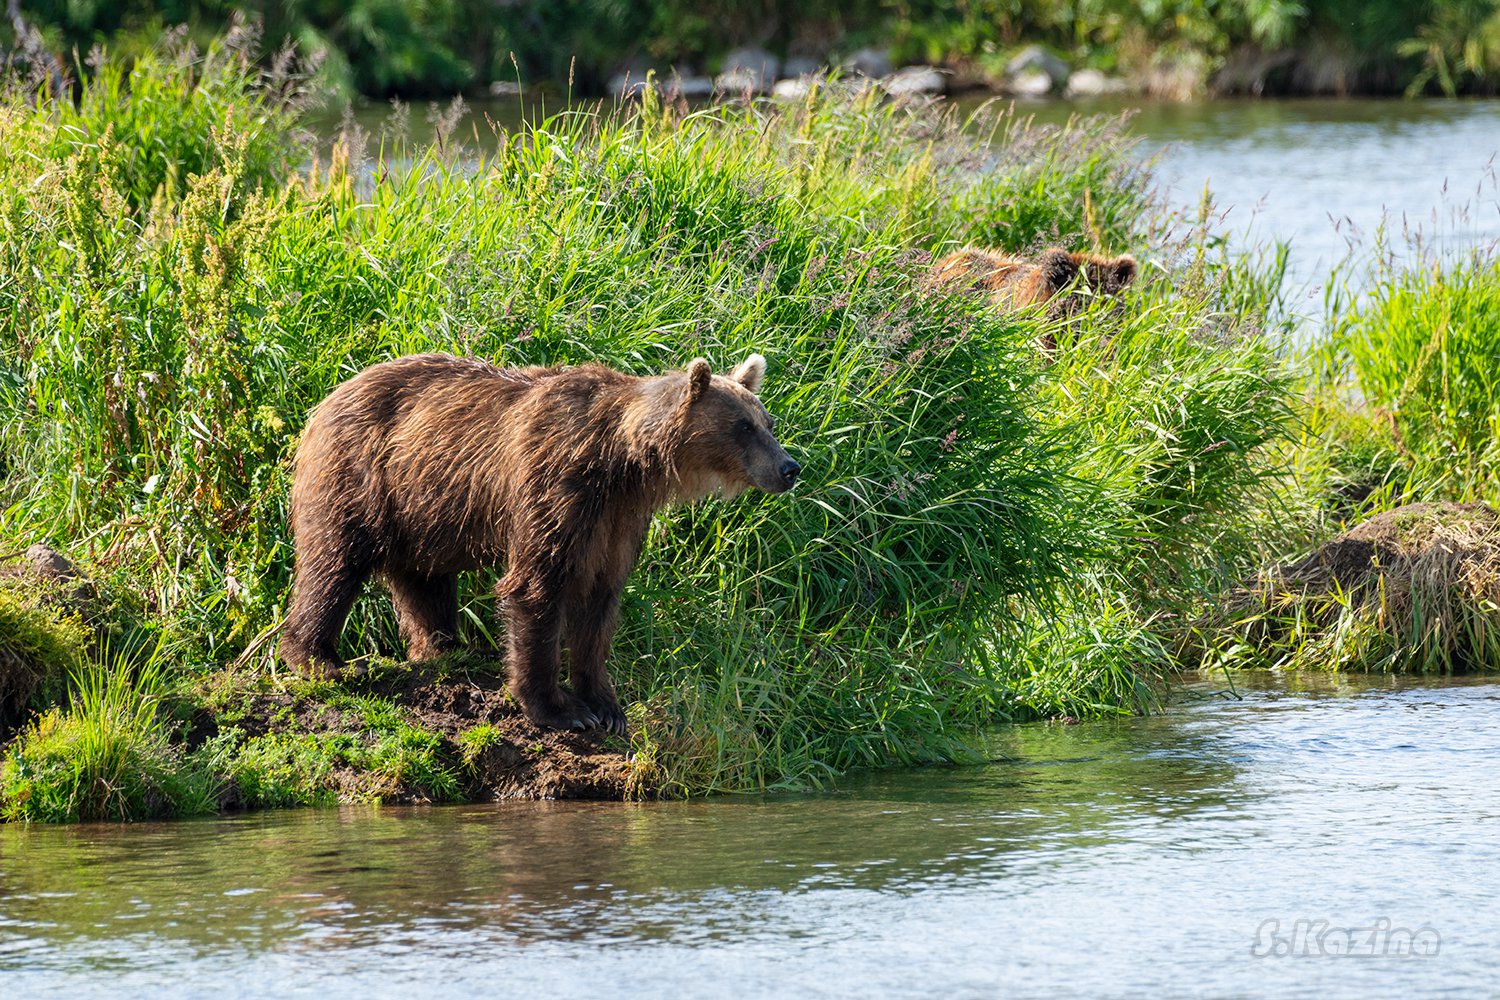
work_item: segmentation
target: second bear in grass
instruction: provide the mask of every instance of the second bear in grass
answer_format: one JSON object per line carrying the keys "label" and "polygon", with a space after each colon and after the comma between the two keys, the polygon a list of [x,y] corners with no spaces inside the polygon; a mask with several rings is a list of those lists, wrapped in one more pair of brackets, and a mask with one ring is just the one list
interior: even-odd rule
{"label": "second bear in grass", "polygon": [[1014,308],[1046,304],[1049,315],[1067,315],[1085,305],[1089,295],[1114,295],[1133,282],[1137,272],[1136,260],[1130,256],[1108,257],[1053,248],[1031,259],[1011,255],[1000,251],[969,247],[940,258],[933,270],[933,283],[943,286],[958,286],[988,293],[997,304]]}
{"label": "second bear in grass", "polygon": [[[757,396],[766,369],[763,357],[752,354],[728,376],[713,375],[707,361],[697,358],[685,371],[639,378],[598,366],[511,369],[432,353],[376,364],[343,384],[312,412],[298,452],[290,505],[296,562],[291,604],[280,645],[281,658],[293,667],[328,676],[342,669],[336,642],[352,604],[367,577],[381,575],[392,594],[410,659],[427,658],[454,646],[458,636],[457,573],[482,567],[506,569],[495,591],[503,604],[511,691],[529,718],[548,727],[625,729],[625,718],[605,666],[623,586],[640,553],[652,514],[667,503],[755,487],[774,494],[791,488],[801,469],[776,440],[771,418]],[[560,685],[560,641],[568,647],[572,692]]]}
{"label": "second bear in grass", "polygon": [[[1054,248],[1028,259],[993,250],[968,247],[939,259],[930,277],[934,286],[954,287],[986,293],[992,302],[1007,310],[1044,305],[1048,316],[1054,318],[1072,315],[1085,306],[1092,296],[1118,294],[1135,279],[1138,265],[1132,256],[1106,257]],[[1057,348],[1053,330],[1048,329],[1038,340],[1042,352],[1051,357]]]}

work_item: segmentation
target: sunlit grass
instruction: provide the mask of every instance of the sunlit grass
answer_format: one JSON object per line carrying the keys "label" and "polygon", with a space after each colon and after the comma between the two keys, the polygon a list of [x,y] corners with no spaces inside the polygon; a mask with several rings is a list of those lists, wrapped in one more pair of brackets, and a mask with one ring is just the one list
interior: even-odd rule
{"label": "sunlit grass", "polygon": [[185,761],[183,750],[172,744],[162,705],[165,684],[160,666],[152,660],[134,669],[123,659],[106,658],[106,666],[83,666],[73,673],[70,705],[49,709],[21,733],[0,764],[0,813],[9,819],[23,818],[50,821],[124,820],[163,815],[194,815],[219,808],[214,777]]}
{"label": "sunlit grass", "polygon": [[[0,532],[63,539],[171,643],[174,677],[215,671],[282,615],[292,556],[285,520],[289,463],[305,413],[337,384],[374,361],[435,349],[515,364],[599,362],[644,375],[704,356],[723,371],[754,350],[771,360],[764,398],[805,471],[796,492],[674,509],[657,518],[625,597],[611,664],[630,708],[640,768],[668,791],[696,793],[818,783],[850,767],[962,758],[977,727],[998,719],[1140,710],[1155,704],[1176,623],[1169,611],[1251,568],[1277,530],[1267,487],[1281,475],[1294,389],[1271,337],[1278,274],[1215,253],[1209,235],[1167,250],[1119,304],[1099,303],[1058,333],[1061,355],[1049,366],[1035,348],[1040,317],[1002,314],[967,295],[928,292],[923,281],[933,253],[963,243],[1131,250],[1153,230],[1149,179],[1118,119],[1075,120],[1060,130],[1030,125],[994,108],[965,123],[940,110],[885,103],[874,90],[837,86],[796,106],[569,112],[467,152],[448,142],[425,150],[347,133],[303,173],[293,174],[293,121],[252,73],[168,60],[149,67],[140,93],[106,73],[87,86],[80,120],[12,96],[0,140],[41,152],[12,158],[0,179],[6,240],[0,255],[0,457],[5,472]],[[454,797],[453,766],[391,707],[376,747],[283,734],[216,737],[194,754],[252,805],[325,801],[334,766],[362,767],[372,778]],[[389,603],[377,593],[359,603],[343,638],[347,654],[401,655]],[[148,193],[127,163],[145,117],[170,113],[180,118],[152,154],[182,166]],[[469,640],[492,644],[491,574],[477,574],[462,594]],[[192,124],[211,111],[226,118],[206,135]],[[247,665],[269,668],[270,646]]]}
{"label": "sunlit grass", "polygon": [[1497,501],[1496,473],[1500,452],[1500,408],[1494,359],[1500,348],[1500,268],[1491,249],[1441,253],[1443,232],[1381,228],[1371,247],[1335,268],[1326,283],[1325,337],[1310,346],[1300,427],[1292,455],[1299,489],[1321,506],[1322,527],[1265,562],[1264,570],[1233,588],[1203,620],[1204,632],[1187,645],[1206,646],[1209,663],[1328,670],[1446,672],[1500,669],[1500,595],[1496,589],[1497,540],[1491,512],[1442,506],[1441,501]]}
{"label": "sunlit grass", "polygon": [[1336,381],[1342,374],[1359,397],[1357,401],[1388,453],[1388,463],[1401,465],[1410,481],[1408,490],[1427,499],[1496,500],[1495,480],[1500,464],[1500,374],[1494,359],[1500,355],[1500,262],[1491,253],[1481,252],[1443,260],[1424,253],[1396,255],[1376,245],[1365,298],[1336,300],[1330,320],[1330,361]]}

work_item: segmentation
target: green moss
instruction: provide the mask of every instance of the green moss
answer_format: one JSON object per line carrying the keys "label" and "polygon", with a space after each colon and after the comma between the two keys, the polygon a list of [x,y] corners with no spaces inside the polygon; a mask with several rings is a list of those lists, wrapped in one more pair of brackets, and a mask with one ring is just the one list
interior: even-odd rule
{"label": "green moss", "polygon": [[[249,808],[320,804],[339,800],[384,801],[414,798],[440,802],[458,799],[460,788],[450,749],[439,734],[411,723],[401,708],[389,699],[350,692],[337,682],[317,681],[291,685],[286,703],[250,705],[248,699],[270,697],[267,692],[245,691],[236,707],[215,709],[221,732],[205,751],[234,785],[236,805]],[[226,725],[231,719],[271,726],[273,731],[245,739],[237,725]],[[236,705],[234,699],[223,699],[221,705]]]}
{"label": "green moss", "polygon": [[245,739],[235,730],[224,731],[202,751],[206,764],[225,776],[234,789],[228,800],[242,809],[330,804],[339,801],[390,801],[414,798],[435,802],[454,801],[461,796],[460,784],[441,736],[402,722],[392,722],[376,730],[362,731],[288,729]]}
{"label": "green moss", "polygon": [[375,778],[376,787],[386,786],[410,791],[420,798],[432,802],[455,801],[462,795],[457,775],[446,758],[443,741],[439,735],[428,730],[402,723],[381,731],[375,741],[352,758],[361,769]]}
{"label": "green moss", "polygon": [[13,727],[22,723],[28,714],[54,704],[64,696],[68,671],[81,662],[88,639],[87,630],[79,618],[43,604],[32,594],[25,594],[11,587],[0,585],[0,740]]}

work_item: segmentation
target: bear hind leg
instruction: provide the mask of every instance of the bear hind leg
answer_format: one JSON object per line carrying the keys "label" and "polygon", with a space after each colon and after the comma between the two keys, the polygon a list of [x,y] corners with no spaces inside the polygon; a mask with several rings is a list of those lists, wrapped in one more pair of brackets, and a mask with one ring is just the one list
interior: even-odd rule
{"label": "bear hind leg", "polygon": [[406,646],[408,660],[426,660],[456,648],[458,644],[457,574],[440,574],[428,575],[413,571],[389,569],[383,574],[398,615],[400,631]]}
{"label": "bear hind leg", "polygon": [[317,553],[304,553],[298,560],[292,588],[291,601],[278,647],[278,656],[292,669],[318,677],[336,678],[344,666],[337,650],[339,635],[370,568],[338,555],[322,556]]}

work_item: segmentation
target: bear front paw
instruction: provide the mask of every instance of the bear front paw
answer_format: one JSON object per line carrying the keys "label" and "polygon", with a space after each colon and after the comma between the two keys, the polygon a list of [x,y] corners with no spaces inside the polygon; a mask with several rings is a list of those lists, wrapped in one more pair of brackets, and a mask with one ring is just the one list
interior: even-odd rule
{"label": "bear front paw", "polygon": [[598,716],[581,700],[566,692],[559,690],[553,697],[531,703],[522,702],[523,711],[527,718],[539,727],[578,731],[597,727],[601,724]]}
{"label": "bear front paw", "polygon": [[625,713],[617,701],[611,698],[607,700],[603,699],[590,700],[586,702],[588,708],[598,721],[597,726],[609,733],[624,736],[627,732],[628,727]]}
{"label": "bear front paw", "polygon": [[311,659],[302,662],[296,666],[295,671],[297,675],[304,679],[322,681],[337,682],[345,677],[346,671],[344,664],[338,661],[326,659]]}

